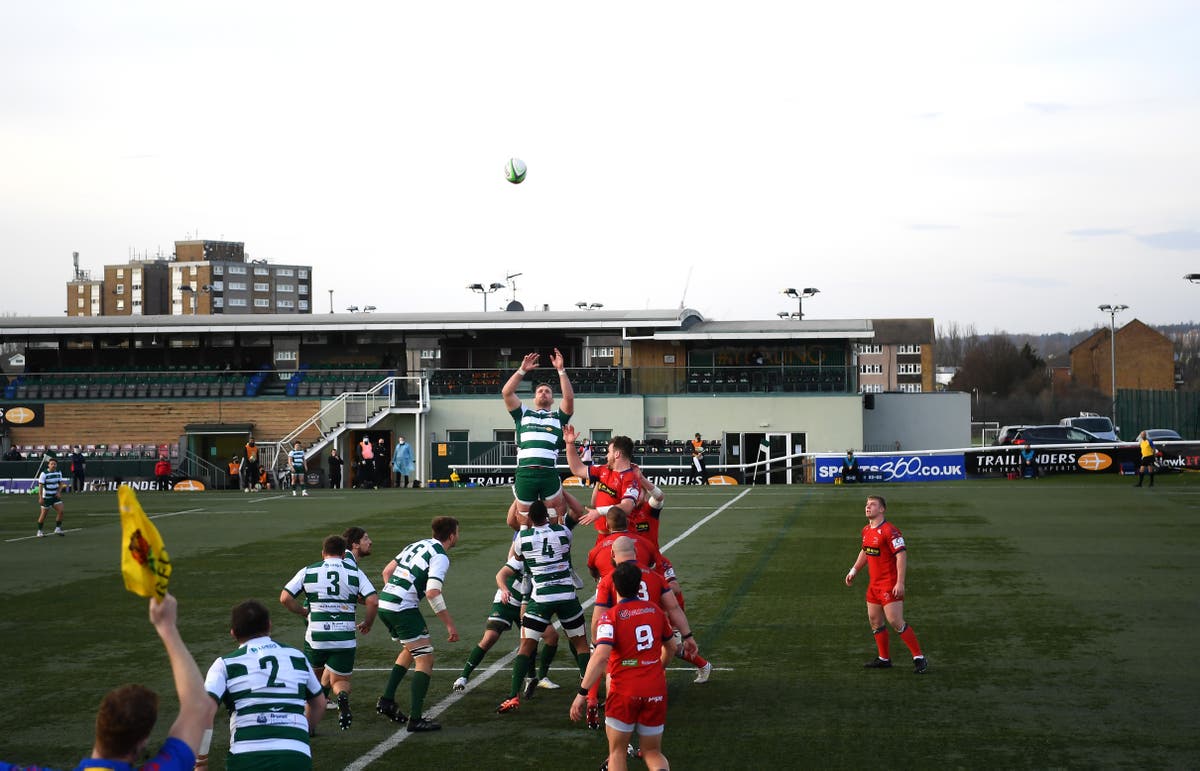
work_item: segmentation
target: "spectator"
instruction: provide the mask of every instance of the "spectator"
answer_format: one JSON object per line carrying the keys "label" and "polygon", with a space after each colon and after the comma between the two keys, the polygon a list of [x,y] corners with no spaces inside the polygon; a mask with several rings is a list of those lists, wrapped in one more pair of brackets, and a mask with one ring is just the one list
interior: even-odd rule
{"label": "spectator", "polygon": [[241,487],[240,480],[241,464],[241,460],[235,453],[231,458],[228,464],[228,475],[227,488],[238,489]]}
{"label": "spectator", "polygon": [[392,459],[393,487],[408,487],[410,480],[414,473],[414,462],[413,451],[403,435],[399,435]]}
{"label": "spectator", "polygon": [[4,460],[9,461],[16,461],[25,460],[15,445],[10,447],[3,457]]}
{"label": "spectator", "polygon": [[245,492],[250,492],[250,490],[260,478],[259,459],[259,449],[256,444],[254,437],[250,435],[244,449],[245,449],[242,467],[245,485]]}
{"label": "spectator", "polygon": [[692,464],[696,475],[697,483],[702,485],[706,484],[705,471],[705,466],[703,454],[703,442],[700,433],[695,433],[695,439],[691,441],[692,453]]}
{"label": "spectator", "polygon": [[1034,447],[1028,444],[1021,446],[1020,452],[1022,476],[1026,478],[1038,478],[1038,470],[1036,460],[1036,451]]}
{"label": "spectator", "polygon": [[344,462],[338,453],[336,448],[331,449],[329,460],[329,485],[331,489],[340,489],[342,485],[342,477]]}
{"label": "spectator", "polygon": [[385,438],[381,436],[377,441],[374,450],[374,478],[378,485],[387,486],[390,479],[388,471],[388,464],[390,457]]}
{"label": "spectator", "polygon": [[846,456],[843,461],[842,474],[842,479],[843,483],[855,483],[861,481],[858,459],[854,455],[853,450],[847,450]]}
{"label": "spectator", "polygon": [[84,491],[86,482],[85,473],[85,457],[80,446],[76,446],[70,456],[72,471],[72,491],[80,492]]}
{"label": "spectator", "polygon": [[165,455],[160,457],[154,468],[157,485],[157,489],[162,490],[170,490],[171,463]]}
{"label": "spectator", "polygon": [[374,450],[371,442],[368,436],[364,436],[360,443],[360,453],[361,459],[359,480],[358,485],[365,488],[370,487],[379,488],[374,476]]}

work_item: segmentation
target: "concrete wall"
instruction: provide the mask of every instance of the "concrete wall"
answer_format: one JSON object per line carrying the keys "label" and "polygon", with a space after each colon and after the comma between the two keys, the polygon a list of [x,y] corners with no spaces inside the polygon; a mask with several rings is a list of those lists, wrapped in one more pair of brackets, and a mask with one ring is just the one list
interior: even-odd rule
{"label": "concrete wall", "polygon": [[877,451],[894,449],[898,440],[902,450],[920,450],[969,447],[971,443],[970,394],[954,392],[916,394],[888,393],[874,395],[874,409],[862,409],[863,448]]}
{"label": "concrete wall", "polygon": [[[859,395],[824,395],[751,396],[731,395],[615,396],[588,395],[577,398],[573,425],[585,434],[598,429],[639,439],[650,433],[665,433],[669,439],[688,439],[698,432],[708,439],[719,439],[724,433],[805,432],[809,451],[832,451],[861,446],[863,431],[862,401]],[[495,429],[511,429],[513,425],[499,398],[434,398],[426,429],[444,441],[446,429],[466,429],[473,441],[491,441]],[[664,427],[650,426],[651,418],[663,418]]]}

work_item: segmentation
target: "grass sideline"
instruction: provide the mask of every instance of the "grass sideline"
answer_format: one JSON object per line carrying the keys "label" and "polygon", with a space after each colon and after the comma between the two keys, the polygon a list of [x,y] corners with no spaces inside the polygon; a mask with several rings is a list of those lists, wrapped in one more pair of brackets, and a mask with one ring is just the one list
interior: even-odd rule
{"label": "grass sideline", "polygon": [[[1200,750],[1195,724],[1200,672],[1189,664],[1200,623],[1196,616],[1200,474],[1165,475],[1154,490],[1133,489],[1127,477],[1079,477],[857,487],[811,486],[755,488],[668,551],[680,572],[701,651],[720,669],[706,686],[693,685],[690,671],[672,670],[666,751],[675,768],[861,767],[872,754],[891,767],[1188,767]],[[216,492],[140,494],[172,554],[183,636],[204,672],[215,656],[234,647],[226,631],[230,605],[251,596],[271,607],[278,639],[301,645],[303,626],[276,602],[280,587],[301,566],[317,558],[321,537],[353,523],[367,527],[377,545],[363,567],[373,579],[397,550],[426,534],[433,515],[450,513],[462,520],[462,542],[454,551],[446,596],[463,639],[448,645],[438,621],[427,613],[439,657],[427,705],[440,703],[483,627],[508,535],[501,520],[510,494],[506,489],[318,492],[306,499]],[[161,692],[163,716],[151,742],[161,741],[176,707],[165,655],[147,619],[145,601],[123,591],[118,568],[119,530],[114,493],[67,496],[67,538],[32,539],[37,508],[34,496],[0,496],[0,562],[9,596],[0,631],[8,659],[5,680],[10,708],[0,714],[0,760],[70,768],[89,752],[95,706],[105,691],[123,682],[143,682]],[[445,730],[406,739],[371,766],[595,768],[605,752],[602,736],[566,720],[574,678],[561,651],[553,678],[565,688],[541,693],[514,715],[496,715],[493,708],[508,694],[507,668],[474,688],[440,715]],[[840,583],[857,550],[863,496],[881,491],[910,545],[907,615],[930,656],[930,674],[915,678],[906,665],[879,672],[860,668],[873,654],[860,584],[849,590]],[[359,645],[352,730],[340,733],[329,714],[313,747],[316,769],[345,768],[393,735],[396,728],[372,711],[397,648],[379,625]],[[662,535],[665,544],[747,489],[670,488]],[[224,713],[217,720],[211,769],[222,769],[228,733]],[[509,632],[483,662],[481,671],[510,651],[516,637]],[[896,661],[907,661],[902,643],[892,635]]]}

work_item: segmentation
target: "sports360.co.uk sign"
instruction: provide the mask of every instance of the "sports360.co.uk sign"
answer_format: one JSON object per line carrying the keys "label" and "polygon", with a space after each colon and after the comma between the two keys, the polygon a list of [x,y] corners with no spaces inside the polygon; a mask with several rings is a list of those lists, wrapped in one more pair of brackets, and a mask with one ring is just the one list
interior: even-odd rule
{"label": "sports360.co.uk sign", "polygon": [[[859,458],[860,479],[865,482],[902,482],[960,480],[965,478],[965,459],[963,454],[942,454],[938,455],[874,455]],[[843,459],[839,457],[817,457],[816,462],[816,483],[832,483],[842,475]]]}

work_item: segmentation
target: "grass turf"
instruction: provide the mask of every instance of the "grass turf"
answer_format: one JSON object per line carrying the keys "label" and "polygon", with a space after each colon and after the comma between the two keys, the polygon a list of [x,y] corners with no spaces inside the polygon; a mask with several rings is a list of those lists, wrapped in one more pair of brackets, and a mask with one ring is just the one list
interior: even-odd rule
{"label": "grass turf", "polygon": [[[725,508],[666,552],[678,567],[701,652],[718,668],[707,685],[693,685],[693,671],[671,669],[666,753],[676,768],[859,767],[868,762],[897,767],[1188,767],[1200,745],[1194,728],[1200,672],[1190,664],[1196,630],[1199,475],[1163,476],[1155,490],[1133,489],[1127,477],[1075,477],[862,487],[670,488],[661,534],[664,544],[727,504]],[[438,656],[426,711],[436,710],[483,627],[508,538],[502,521],[510,493],[504,489],[317,492],[305,499],[233,493],[144,493],[140,498],[162,533],[175,565],[171,585],[180,602],[180,627],[202,670],[234,645],[226,633],[231,604],[255,596],[272,608],[276,638],[300,647],[302,623],[277,604],[280,587],[299,567],[318,558],[321,538],[354,523],[366,528],[377,544],[362,566],[373,580],[400,547],[427,534],[431,517],[450,513],[462,521],[461,545],[454,550],[446,597],[463,639],[450,645],[438,620],[426,611]],[[123,682],[142,682],[161,692],[163,704],[152,745],[163,738],[176,709],[166,657],[146,617],[146,602],[124,591],[117,567],[120,531],[114,494],[67,496],[67,538],[31,539],[37,501],[31,496],[0,497],[0,562],[9,598],[0,625],[9,708],[0,714],[0,760],[71,767],[90,749],[94,710],[104,692]],[[372,766],[596,768],[606,751],[602,736],[566,719],[575,679],[563,644],[552,675],[563,690],[543,692],[513,715],[494,714],[509,687],[508,666],[487,677],[487,669],[516,644],[511,632],[489,653],[474,678],[477,686],[441,712],[442,733],[411,736],[379,756]],[[857,550],[864,495],[873,490],[888,495],[890,516],[910,542],[907,616],[930,657],[929,674],[913,677],[904,645],[894,633],[892,670],[864,671],[860,665],[875,654],[863,607],[864,577],[850,590],[840,583]],[[397,649],[379,624],[360,644],[353,698],[355,725],[341,733],[331,712],[313,743],[316,769],[347,768],[397,733],[373,708]],[[218,715],[211,768],[221,770],[228,736],[224,712]],[[584,535],[574,557],[581,571],[589,537]],[[407,710],[408,682],[396,695]]]}

